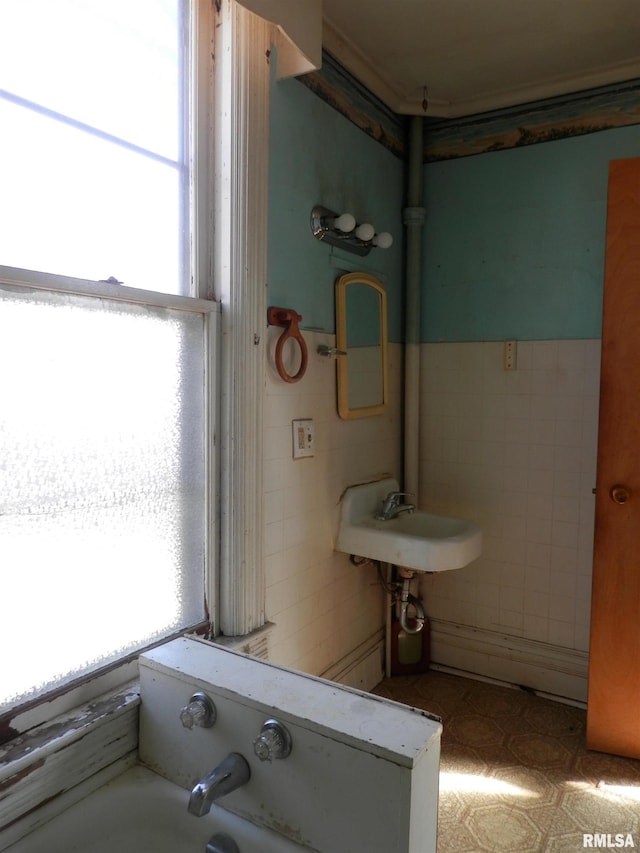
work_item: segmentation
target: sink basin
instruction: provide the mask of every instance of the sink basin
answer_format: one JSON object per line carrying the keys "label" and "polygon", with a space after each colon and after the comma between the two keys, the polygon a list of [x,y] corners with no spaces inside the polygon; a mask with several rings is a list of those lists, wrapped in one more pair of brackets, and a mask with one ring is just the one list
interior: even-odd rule
{"label": "sink basin", "polygon": [[461,568],[480,556],[482,545],[482,532],[475,523],[461,518],[437,515],[421,511],[405,512],[387,521],[376,520],[375,516],[380,510],[383,500],[389,492],[399,490],[398,481],[391,479],[351,487],[346,491],[342,501],[340,522],[336,549],[342,552],[385,562],[424,572],[437,572]]}

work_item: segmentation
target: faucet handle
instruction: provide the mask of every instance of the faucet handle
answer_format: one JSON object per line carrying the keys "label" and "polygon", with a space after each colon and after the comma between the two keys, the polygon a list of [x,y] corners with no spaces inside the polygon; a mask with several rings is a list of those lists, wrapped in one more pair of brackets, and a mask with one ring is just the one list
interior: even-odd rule
{"label": "faucet handle", "polygon": [[412,493],[405,492],[399,491],[390,491],[385,497],[382,501],[383,512],[391,509],[394,507],[399,505],[399,499],[404,496],[412,496]]}
{"label": "faucet handle", "polygon": [[263,725],[260,734],[253,742],[255,755],[262,761],[277,759],[284,759],[290,754],[292,743],[291,735],[284,725],[274,719],[268,719]]}
{"label": "faucet handle", "polygon": [[390,514],[401,506],[399,501],[402,496],[410,496],[411,493],[399,491],[390,491],[381,502],[381,508],[375,518],[380,521],[388,521],[392,516]]}
{"label": "faucet handle", "polygon": [[391,491],[383,498],[382,503],[385,504],[392,504],[398,501],[399,498],[405,496],[412,496],[412,493],[405,492],[401,491]]}
{"label": "faucet handle", "polygon": [[212,726],[215,723],[217,715],[215,706],[212,700],[204,693],[199,691],[193,694],[188,704],[180,711],[180,719],[183,727],[190,729],[196,726],[207,728]]}

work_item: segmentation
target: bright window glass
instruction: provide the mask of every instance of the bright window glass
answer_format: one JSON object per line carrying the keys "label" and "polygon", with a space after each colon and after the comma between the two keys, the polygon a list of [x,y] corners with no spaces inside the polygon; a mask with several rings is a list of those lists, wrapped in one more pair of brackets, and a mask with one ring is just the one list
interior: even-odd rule
{"label": "bright window glass", "polygon": [[188,189],[187,127],[184,114],[187,46],[186,2],[179,0],[2,0],[0,7],[0,127],[2,131],[0,228],[3,264],[92,280],[115,278],[129,286],[171,293],[189,292],[187,205]]}
{"label": "bright window glass", "polygon": [[[205,589],[208,572],[207,443],[215,408],[207,392],[213,305],[190,298],[191,269],[203,266],[190,256],[192,231],[190,162],[197,156],[184,141],[193,139],[188,91],[192,0],[0,0],[0,507],[0,567],[3,605],[0,623],[0,713],[206,619]],[[100,286],[95,282],[112,277],[125,284],[118,288]]]}
{"label": "bright window glass", "polygon": [[200,314],[59,294],[0,291],[0,537],[4,605],[0,628],[0,647],[3,651],[0,705],[10,705],[204,618],[205,478],[203,363],[205,318]]}

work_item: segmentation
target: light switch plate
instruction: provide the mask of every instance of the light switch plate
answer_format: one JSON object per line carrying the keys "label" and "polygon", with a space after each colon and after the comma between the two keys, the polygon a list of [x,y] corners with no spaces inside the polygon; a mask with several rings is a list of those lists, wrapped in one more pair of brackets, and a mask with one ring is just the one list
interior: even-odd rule
{"label": "light switch plate", "polygon": [[312,457],[314,454],[314,423],[312,419],[297,419],[292,421],[293,458]]}

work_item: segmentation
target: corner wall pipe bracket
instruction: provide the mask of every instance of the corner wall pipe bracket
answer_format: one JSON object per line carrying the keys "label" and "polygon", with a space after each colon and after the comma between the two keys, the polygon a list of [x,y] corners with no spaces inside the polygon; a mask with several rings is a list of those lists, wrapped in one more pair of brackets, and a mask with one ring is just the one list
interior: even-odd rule
{"label": "corner wall pipe bracket", "polygon": [[[275,362],[278,373],[284,382],[293,383],[299,381],[304,375],[307,369],[308,357],[307,347],[298,325],[303,318],[292,309],[277,307],[268,307],[267,320],[269,325],[281,327],[285,330],[278,339],[275,351]],[[292,375],[287,372],[283,362],[283,354],[284,346],[291,337],[296,341],[300,350],[300,365],[296,373]]]}

